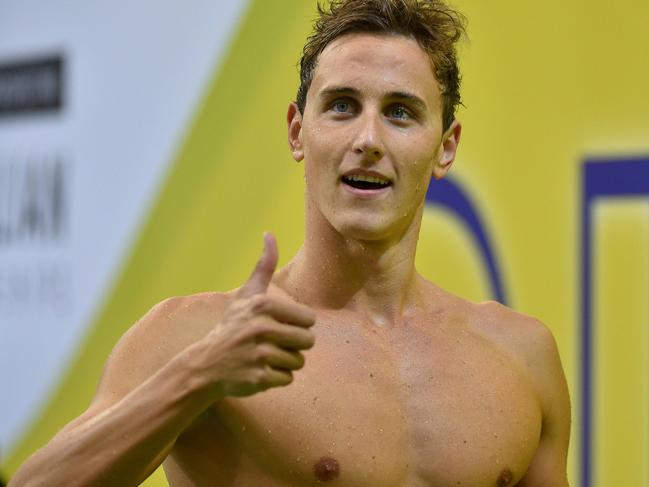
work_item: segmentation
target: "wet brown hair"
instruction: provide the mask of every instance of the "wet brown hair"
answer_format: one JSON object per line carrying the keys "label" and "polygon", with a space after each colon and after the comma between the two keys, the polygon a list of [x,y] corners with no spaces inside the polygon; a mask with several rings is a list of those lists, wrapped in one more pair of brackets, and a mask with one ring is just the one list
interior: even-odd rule
{"label": "wet brown hair", "polygon": [[297,104],[300,112],[304,113],[307,95],[320,55],[327,45],[340,36],[352,33],[369,33],[401,35],[415,39],[431,60],[435,76],[440,86],[443,103],[443,126],[446,130],[454,120],[456,108],[461,103],[460,90],[460,82],[461,78],[457,61],[456,44],[465,34],[466,18],[441,0],[330,0],[328,8],[318,2],[318,18],[314,21],[313,32],[307,39],[300,62],[300,86],[297,93]]}

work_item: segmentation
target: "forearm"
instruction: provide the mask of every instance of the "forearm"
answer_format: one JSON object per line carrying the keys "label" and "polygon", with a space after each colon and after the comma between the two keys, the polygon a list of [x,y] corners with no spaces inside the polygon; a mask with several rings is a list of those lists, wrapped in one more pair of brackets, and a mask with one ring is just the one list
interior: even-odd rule
{"label": "forearm", "polygon": [[197,391],[193,381],[189,379],[191,372],[182,359],[175,358],[157,373],[118,402],[96,416],[56,437],[27,461],[12,480],[11,487],[64,485],[68,486],[97,485],[138,485],[150,472],[152,464],[188,425],[210,405],[210,398],[204,393]]}

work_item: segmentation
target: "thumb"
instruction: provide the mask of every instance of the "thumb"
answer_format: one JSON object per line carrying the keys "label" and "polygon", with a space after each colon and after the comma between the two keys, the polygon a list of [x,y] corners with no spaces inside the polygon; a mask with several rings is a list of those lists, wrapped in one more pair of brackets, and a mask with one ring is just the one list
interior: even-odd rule
{"label": "thumb", "polygon": [[257,294],[265,293],[275,271],[278,259],[278,253],[276,241],[274,235],[269,232],[264,233],[264,248],[261,256],[256,266],[248,280],[238,291],[237,297],[242,298],[249,298]]}

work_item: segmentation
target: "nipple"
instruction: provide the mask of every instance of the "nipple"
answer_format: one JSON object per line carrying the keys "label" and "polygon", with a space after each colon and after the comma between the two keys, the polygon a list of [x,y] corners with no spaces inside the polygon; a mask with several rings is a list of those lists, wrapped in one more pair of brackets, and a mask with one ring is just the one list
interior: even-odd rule
{"label": "nipple", "polygon": [[497,487],[505,487],[509,486],[513,479],[513,473],[508,469],[504,469],[500,474],[497,481]]}
{"label": "nipple", "polygon": [[314,465],[313,470],[315,475],[317,479],[324,482],[328,481],[333,480],[339,476],[340,472],[340,467],[338,462],[336,459],[329,457],[323,457]]}

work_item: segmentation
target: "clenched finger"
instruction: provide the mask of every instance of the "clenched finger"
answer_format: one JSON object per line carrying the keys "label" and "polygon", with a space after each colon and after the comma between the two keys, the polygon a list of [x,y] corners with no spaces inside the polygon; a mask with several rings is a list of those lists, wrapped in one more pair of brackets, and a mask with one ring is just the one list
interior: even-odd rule
{"label": "clenched finger", "polygon": [[254,307],[257,312],[266,314],[279,322],[306,328],[311,327],[315,322],[316,316],[314,311],[309,307],[291,300],[286,299],[274,296],[264,296],[263,298],[259,298]]}
{"label": "clenched finger", "polygon": [[271,343],[279,347],[296,350],[307,349],[311,348],[315,342],[314,334],[310,330],[280,323],[276,323],[268,328],[260,335],[259,339],[264,342]]}
{"label": "clenched finger", "polygon": [[277,369],[267,366],[262,383],[263,386],[267,388],[280,386],[284,386],[290,384],[293,380],[292,372],[288,370]]}
{"label": "clenched finger", "polygon": [[299,352],[290,350],[283,349],[272,344],[259,345],[260,356],[260,360],[274,368],[280,369],[293,370],[301,369],[304,365],[305,360],[303,355]]}

